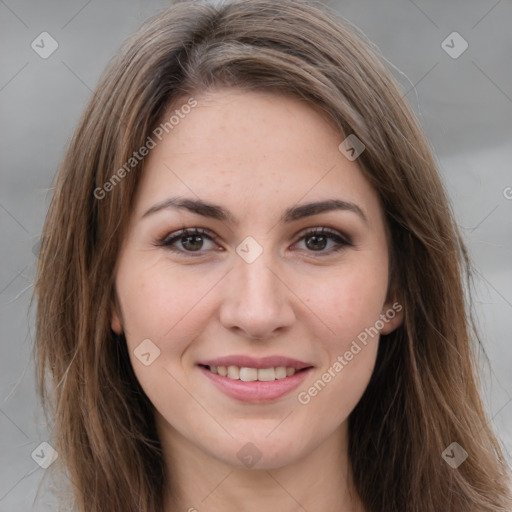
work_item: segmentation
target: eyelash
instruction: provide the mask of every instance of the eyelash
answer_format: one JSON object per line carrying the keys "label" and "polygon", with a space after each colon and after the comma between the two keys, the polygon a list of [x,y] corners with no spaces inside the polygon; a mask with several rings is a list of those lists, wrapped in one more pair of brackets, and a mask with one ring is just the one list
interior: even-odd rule
{"label": "eyelash", "polygon": [[[188,236],[202,236],[214,242],[217,238],[202,228],[185,228],[177,232],[167,235],[162,239],[156,243],[157,246],[164,247],[173,252],[192,257],[200,257],[205,251],[200,250],[196,251],[187,251],[183,249],[179,249],[172,247],[174,243]],[[340,251],[346,247],[353,245],[349,237],[342,236],[336,232],[324,227],[320,228],[315,228],[303,233],[296,243],[311,236],[319,236],[327,238],[339,244],[329,250],[307,251],[315,257],[321,257],[335,253]]]}

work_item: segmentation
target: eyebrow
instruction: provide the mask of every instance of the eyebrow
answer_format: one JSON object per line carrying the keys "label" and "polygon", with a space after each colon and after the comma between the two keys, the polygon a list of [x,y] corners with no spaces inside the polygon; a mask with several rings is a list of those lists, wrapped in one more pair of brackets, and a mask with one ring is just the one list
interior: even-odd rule
{"label": "eyebrow", "polygon": [[[143,214],[142,219],[159,211],[167,209],[184,209],[196,214],[206,217],[233,224],[238,226],[238,221],[230,211],[221,206],[198,199],[193,199],[178,197],[172,197],[156,204],[150,208]],[[307,217],[330,211],[339,210],[352,212],[356,214],[366,223],[368,222],[367,218],[363,211],[357,204],[339,199],[330,199],[313,202],[291,207],[285,210],[280,219],[280,222],[289,223]]]}

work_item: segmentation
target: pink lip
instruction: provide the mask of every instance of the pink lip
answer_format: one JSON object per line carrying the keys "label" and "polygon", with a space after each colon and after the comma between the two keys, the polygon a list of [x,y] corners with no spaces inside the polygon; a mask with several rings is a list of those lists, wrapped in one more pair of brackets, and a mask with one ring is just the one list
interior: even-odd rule
{"label": "pink lip", "polygon": [[264,368],[277,367],[281,366],[293,368],[299,370],[313,366],[312,364],[283,356],[268,356],[261,358],[254,358],[250,356],[242,355],[234,355],[232,356],[226,356],[197,363],[199,364],[209,366],[233,366],[255,368],[259,369]]}
{"label": "pink lip", "polygon": [[[213,373],[206,368],[199,366],[199,368],[204,375],[209,378],[218,389],[227,395],[238,400],[249,402],[258,403],[275,400],[287,394],[300,385],[313,368],[311,367],[297,373],[292,376],[272,381],[259,381],[245,382],[240,380],[236,380]],[[260,367],[270,367],[275,365],[269,365],[267,366],[257,366]],[[286,366],[283,363],[276,366]],[[256,367],[252,364],[247,367]],[[224,366],[224,364],[219,364],[216,366]]]}

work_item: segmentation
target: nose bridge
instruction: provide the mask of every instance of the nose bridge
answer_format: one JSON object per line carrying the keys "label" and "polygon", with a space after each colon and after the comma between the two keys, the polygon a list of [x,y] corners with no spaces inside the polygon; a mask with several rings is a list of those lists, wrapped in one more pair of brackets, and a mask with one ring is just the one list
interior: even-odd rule
{"label": "nose bridge", "polygon": [[268,336],[276,329],[289,325],[293,321],[294,315],[288,296],[289,292],[277,276],[279,272],[277,271],[275,258],[270,250],[261,250],[259,254],[255,254],[255,246],[247,245],[245,253],[243,242],[237,249],[237,255],[221,308],[221,320],[226,328],[238,328],[244,331],[248,336],[262,338]]}
{"label": "nose bridge", "polygon": [[[255,248],[250,246],[249,241],[249,258],[245,257],[243,253],[235,263],[235,278],[240,284],[238,291],[238,296],[241,302],[249,306],[271,310],[275,308],[282,290],[280,290],[279,282],[273,272],[269,269],[276,266],[271,250],[267,249],[256,252]],[[243,248],[242,243],[237,250],[239,256]]]}

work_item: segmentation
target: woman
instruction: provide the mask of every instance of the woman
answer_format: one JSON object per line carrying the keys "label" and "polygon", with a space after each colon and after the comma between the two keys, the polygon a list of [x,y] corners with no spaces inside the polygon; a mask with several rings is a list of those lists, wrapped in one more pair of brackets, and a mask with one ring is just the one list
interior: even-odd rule
{"label": "woman", "polygon": [[73,485],[74,507],[79,511],[303,510],[457,512],[511,510],[509,472],[480,400],[472,342],[477,339],[464,298],[464,277],[470,276],[469,258],[452,216],[429,146],[401,92],[370,43],[322,5],[307,2],[252,0],[216,6],[191,1],[174,5],[146,23],[111,62],[81,120],[61,166],[43,234],[37,281],[37,347],[40,391],[45,405],[53,404],[55,446]]}

